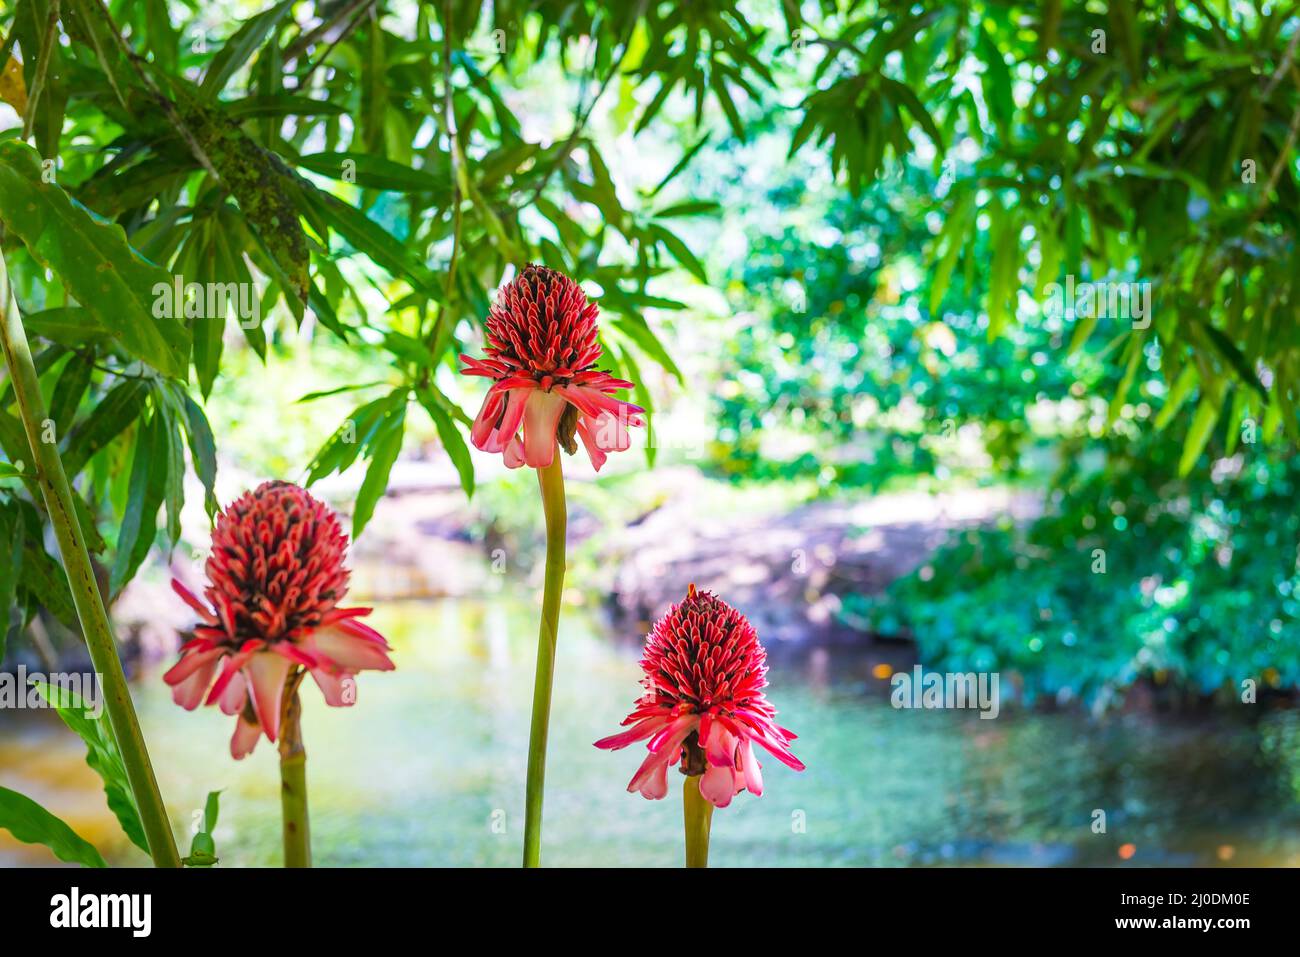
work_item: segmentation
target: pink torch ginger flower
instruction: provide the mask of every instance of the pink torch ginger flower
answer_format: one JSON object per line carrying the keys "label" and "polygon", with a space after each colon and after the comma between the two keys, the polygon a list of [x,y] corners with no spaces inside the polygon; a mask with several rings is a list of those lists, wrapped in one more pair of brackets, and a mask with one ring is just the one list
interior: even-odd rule
{"label": "pink torch ginger flower", "polygon": [[644,426],[641,408],[613,397],[614,392],[633,388],[633,384],[594,368],[602,353],[596,320],[598,310],[575,281],[552,269],[529,263],[515,279],[501,289],[487,319],[486,359],[461,355],[463,374],[486,377],[495,380],[471,429],[471,439],[479,450],[502,454],[508,468],[551,466],[557,439],[570,455],[576,452],[575,434],[583,443],[597,471],[604,464],[608,452],[626,450],[630,445],[629,426]]}
{"label": "pink torch ginger flower", "polygon": [[595,747],[616,750],[648,738],[648,755],[627,787],[649,799],[662,799],[667,793],[667,768],[681,761],[683,773],[702,774],[698,790],[714,807],[727,807],[735,794],[747,789],[756,796],[762,795],[762,776],[752,746],[757,743],[795,771],[805,768],[787,746],[797,736],[774,723],[775,710],[764,697],[766,657],[755,630],[745,616],[708,591],[700,593],[691,585],[686,599],[669,610],[651,629],[641,660],[645,692],[634,711],[621,723],[630,729],[596,742]]}
{"label": "pink torch ginger flower", "polygon": [[238,716],[230,752],[238,760],[251,752],[263,732],[274,743],[279,733],[283,692],[290,669],[299,666],[310,671],[330,706],[353,704],[353,677],[362,670],[393,670],[387,642],[380,634],[358,620],[372,609],[337,607],[346,592],[349,574],[342,563],[348,542],[334,513],[299,486],[273,480],[240,497],[218,516],[206,567],[206,605],[176,579],[171,587],[202,619],[181,649],[181,659],[165,675],[176,703],[189,710],[215,702],[226,715]]}

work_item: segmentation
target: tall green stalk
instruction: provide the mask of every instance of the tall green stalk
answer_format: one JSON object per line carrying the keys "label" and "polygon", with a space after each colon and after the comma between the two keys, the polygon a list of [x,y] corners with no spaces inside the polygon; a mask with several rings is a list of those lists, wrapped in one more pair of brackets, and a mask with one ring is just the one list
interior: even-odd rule
{"label": "tall green stalk", "polygon": [[306,753],[301,734],[301,705],[298,689],[305,673],[299,669],[288,677],[284,693],[279,745],[280,758],[284,867],[289,868],[311,867],[310,827],[308,809],[306,770]]}
{"label": "tall green stalk", "polygon": [[42,441],[42,425],[47,417],[32,356],[3,261],[0,256],[0,343],[31,451],[37,461],[31,464],[53,527],[77,613],[93,666],[100,678],[108,718],[120,751],[153,861],[159,867],[180,867],[180,860],[165,807],[159,791],[129,691],[112,630],[94,574],[85,539],[74,509],[72,492],[55,445]]}
{"label": "tall green stalk", "polygon": [[684,776],[683,795],[686,859],[686,868],[706,868],[708,864],[708,855],[713,805],[702,796],[699,786],[703,776],[698,775]]}
{"label": "tall green stalk", "polygon": [[537,658],[527,770],[523,866],[539,867],[546,752],[561,598],[565,571],[567,516],[564,485],[559,448],[557,447],[551,465],[537,470],[546,524],[547,540],[544,595]]}

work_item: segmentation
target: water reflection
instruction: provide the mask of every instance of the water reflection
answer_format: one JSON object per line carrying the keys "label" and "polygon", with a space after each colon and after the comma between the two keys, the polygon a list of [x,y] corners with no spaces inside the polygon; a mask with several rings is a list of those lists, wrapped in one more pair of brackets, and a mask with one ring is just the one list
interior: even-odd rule
{"label": "water reflection", "polygon": [[[997,721],[981,721],[975,712],[895,711],[865,656],[821,650],[774,655],[770,696],[786,725],[799,733],[804,774],[765,761],[767,792],[761,800],[744,795],[715,818],[711,862],[720,865],[1114,864],[1132,846],[1129,864],[1300,864],[1300,719],[1286,711],[1262,716],[1253,726],[1223,717],[1190,721],[1127,717],[1098,722],[1077,714],[1003,714]],[[397,672],[361,676],[358,704],[351,712],[327,708],[310,693],[305,716],[316,859],[322,865],[515,865],[518,861],[535,630],[533,596],[502,593],[489,600],[388,603],[373,620],[396,644]],[[640,759],[636,752],[599,753],[590,743],[614,730],[637,693],[636,645],[602,635],[592,619],[569,607],[562,630],[548,772],[544,861],[549,864],[675,866],[680,863],[680,810],[676,797],[650,803],[623,790]],[[227,866],[274,865],[279,855],[276,754],[265,742],[243,763],[227,757],[231,721],[210,708],[189,715],[174,707],[156,673],[140,684],[140,714],[179,833],[209,789],[224,788],[217,848]],[[116,863],[144,863],[116,832],[78,741],[46,713],[0,714],[0,782],[37,798],[62,815]],[[48,863],[50,856],[0,837],[0,863]],[[1095,811],[1106,812],[1106,833],[1092,831]]]}

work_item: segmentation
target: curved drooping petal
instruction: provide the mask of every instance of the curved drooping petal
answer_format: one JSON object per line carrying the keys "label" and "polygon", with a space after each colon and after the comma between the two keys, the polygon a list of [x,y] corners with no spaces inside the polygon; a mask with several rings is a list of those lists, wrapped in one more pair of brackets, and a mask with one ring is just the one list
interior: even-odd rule
{"label": "curved drooping petal", "polygon": [[595,746],[612,751],[646,739],[648,754],[628,788],[652,799],[666,794],[666,769],[680,760],[684,771],[700,775],[700,793],[716,807],[727,807],[737,793],[746,790],[759,797],[765,787],[753,746],[757,744],[797,771],[805,767],[787,748],[794,735],[774,723],[775,711],[763,695],[767,674],[766,655],[752,626],[744,616],[711,593],[697,592],[692,584],[685,599],[656,622],[648,636],[641,663],[646,693],[624,723],[628,730],[597,741]]}
{"label": "curved drooping petal", "polygon": [[319,669],[334,674],[372,670],[386,671],[393,670],[395,666],[387,654],[388,646],[382,638],[356,627],[360,623],[344,622],[338,625],[317,631],[305,643],[315,655],[319,663],[313,670]]}
{"label": "curved drooping petal", "polygon": [[525,406],[523,431],[524,462],[532,468],[544,468],[551,465],[557,445],[556,438],[560,420],[567,403],[563,397],[553,392],[534,391]]}
{"label": "curved drooping petal", "polygon": [[220,659],[224,653],[221,648],[213,648],[208,650],[188,652],[164,676],[164,680],[172,686],[174,702],[187,710],[193,710],[201,703],[217,669]]}
{"label": "curved drooping petal", "polygon": [[488,394],[480,411],[471,428],[471,439],[477,448],[490,452],[503,452],[519,432],[529,397],[537,390],[526,387],[501,390],[494,387]]}
{"label": "curved drooping petal", "polygon": [[236,729],[231,740],[231,754],[236,760],[241,759],[253,751],[263,731],[258,724],[249,720],[241,714],[237,722]]}

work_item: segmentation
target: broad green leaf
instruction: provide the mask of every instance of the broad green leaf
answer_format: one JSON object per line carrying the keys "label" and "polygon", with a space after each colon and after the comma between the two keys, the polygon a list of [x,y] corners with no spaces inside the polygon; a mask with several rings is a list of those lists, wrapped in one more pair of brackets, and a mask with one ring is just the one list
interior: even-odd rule
{"label": "broad green leaf", "polygon": [[96,716],[94,708],[72,689],[33,679],[33,684],[44,699],[53,706],[65,724],[80,737],[87,747],[86,763],[102,780],[108,806],[131,842],[145,853],[149,852],[142,824],[124,764],[111,729],[101,712]]}
{"label": "broad green leaf", "polygon": [[99,852],[90,844],[74,832],[66,823],[26,796],[0,786],[0,828],[6,829],[20,842],[45,846],[60,860],[85,866],[101,868],[106,866]]}
{"label": "broad green leaf", "polygon": [[79,306],[53,308],[24,315],[22,321],[28,336],[38,336],[71,348],[84,348],[108,342],[112,337],[110,331],[98,321],[90,310]]}
{"label": "broad green leaf", "polygon": [[10,231],[21,238],[34,258],[57,275],[80,304],[94,315],[98,323],[110,330],[128,352],[167,375],[184,377],[189,353],[188,334],[180,321],[154,317],[155,287],[172,282],[167,272],[140,257],[130,246],[120,226],[103,222],[73,200],[56,184],[43,182],[40,155],[16,140],[0,141],[0,217]]}

